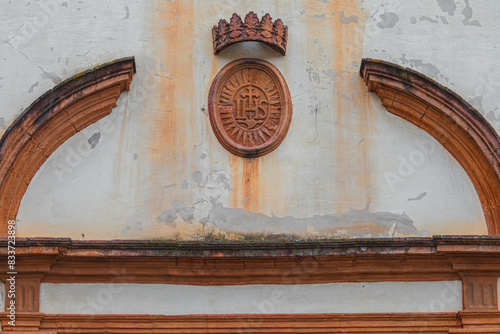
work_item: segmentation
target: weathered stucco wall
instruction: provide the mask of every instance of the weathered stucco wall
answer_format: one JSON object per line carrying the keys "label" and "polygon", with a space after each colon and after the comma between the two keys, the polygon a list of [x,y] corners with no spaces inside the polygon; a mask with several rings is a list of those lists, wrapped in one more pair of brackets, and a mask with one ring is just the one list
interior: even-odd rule
{"label": "weathered stucco wall", "polygon": [[[362,57],[379,58],[416,69],[454,90],[476,107],[498,131],[500,122],[498,103],[500,50],[496,33],[500,24],[494,15],[500,4],[492,0],[482,2],[429,0],[412,3],[406,1],[314,0],[234,2],[230,1],[109,1],[104,5],[96,0],[76,1],[43,0],[35,2],[11,2],[2,4],[0,58],[2,65],[0,76],[0,126],[2,134],[20,112],[43,93],[62,80],[91,67],[121,57],[135,55],[137,70],[129,93],[123,93],[113,113],[67,141],[46,161],[29,186],[19,212],[18,236],[65,236],[89,239],[134,238],[166,238],[195,239],[207,236],[238,238],[245,235],[295,234],[304,237],[336,236],[341,237],[420,236],[439,234],[487,234],[483,215],[475,190],[462,168],[430,135],[387,112],[375,95],[369,94],[358,72]],[[216,140],[208,119],[207,96],[212,80],[225,64],[243,57],[263,58],[277,67],[288,82],[293,105],[293,119],[287,136],[278,149],[258,159],[245,159],[231,155]],[[240,43],[213,57],[211,29],[222,18],[228,20],[234,11],[243,16],[250,11],[282,19],[289,29],[288,52],[284,58],[263,44]]]}

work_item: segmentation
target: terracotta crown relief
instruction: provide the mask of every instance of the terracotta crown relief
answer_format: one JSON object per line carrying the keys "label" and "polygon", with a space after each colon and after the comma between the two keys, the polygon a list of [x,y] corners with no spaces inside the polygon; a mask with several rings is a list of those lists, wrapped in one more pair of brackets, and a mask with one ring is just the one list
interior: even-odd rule
{"label": "terracotta crown relief", "polygon": [[282,142],[288,130],[292,114],[292,107],[290,95],[285,81],[280,72],[272,65],[265,61],[257,59],[240,59],[225,66],[219,73],[214,80],[209,93],[209,112],[211,124],[215,134],[222,146],[232,153],[244,157],[254,157],[263,155],[272,151]]}
{"label": "terracotta crown relief", "polygon": [[286,47],[288,31],[288,27],[279,19],[273,22],[269,14],[265,14],[260,22],[255,13],[251,11],[246,15],[244,23],[240,16],[235,13],[232,16],[229,23],[222,18],[217,25],[213,27],[212,32],[214,52],[216,55],[224,49],[233,44],[248,41],[258,41],[266,44],[284,56],[286,53]]}

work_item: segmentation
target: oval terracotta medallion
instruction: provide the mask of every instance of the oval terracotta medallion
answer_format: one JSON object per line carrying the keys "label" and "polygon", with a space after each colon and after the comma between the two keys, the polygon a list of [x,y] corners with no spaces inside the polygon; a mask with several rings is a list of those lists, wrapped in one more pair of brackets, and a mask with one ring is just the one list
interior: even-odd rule
{"label": "oval terracotta medallion", "polygon": [[212,127],[215,134],[222,146],[232,153],[244,157],[260,156],[268,153],[278,147],[285,137],[291,121],[292,113],[292,107],[290,95],[285,80],[279,71],[271,64],[265,61],[257,59],[242,59],[231,62],[218,73],[212,84],[209,95],[209,114]]}

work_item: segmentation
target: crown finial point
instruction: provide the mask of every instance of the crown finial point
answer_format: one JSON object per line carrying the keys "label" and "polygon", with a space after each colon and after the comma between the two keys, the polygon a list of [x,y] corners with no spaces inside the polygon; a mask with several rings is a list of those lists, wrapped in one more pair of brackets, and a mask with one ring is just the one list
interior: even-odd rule
{"label": "crown finial point", "polygon": [[225,19],[219,20],[219,24],[213,27],[212,30],[214,53],[217,54],[229,46],[236,43],[248,41],[256,41],[265,43],[282,55],[286,55],[286,46],[288,29],[279,18],[274,23],[269,13],[265,14],[260,22],[256,12],[250,11],[245,17],[244,22],[237,13],[233,13],[228,23]]}

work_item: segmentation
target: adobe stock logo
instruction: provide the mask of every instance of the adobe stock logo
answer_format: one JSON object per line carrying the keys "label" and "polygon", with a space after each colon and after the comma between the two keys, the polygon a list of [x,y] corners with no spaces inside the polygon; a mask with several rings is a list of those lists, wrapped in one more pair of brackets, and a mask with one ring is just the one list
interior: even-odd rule
{"label": "adobe stock logo", "polygon": [[31,5],[36,7],[35,9],[31,8],[30,12],[32,13],[27,18],[24,23],[19,29],[15,35],[6,42],[14,48],[18,49],[22,46],[28,43],[41,33],[42,29],[58,14],[61,9],[62,4],[57,0],[44,0],[38,1],[31,2]]}
{"label": "adobe stock logo", "polygon": [[424,165],[430,160],[430,156],[436,151],[437,145],[435,142],[428,139],[418,139],[414,141],[418,149],[413,150],[406,156],[399,155],[398,158],[399,163],[396,172],[388,172],[384,173],[384,178],[387,184],[393,193],[396,192],[397,185],[404,182],[414,174],[418,168]]}

